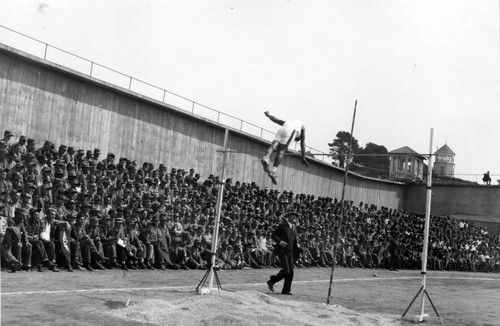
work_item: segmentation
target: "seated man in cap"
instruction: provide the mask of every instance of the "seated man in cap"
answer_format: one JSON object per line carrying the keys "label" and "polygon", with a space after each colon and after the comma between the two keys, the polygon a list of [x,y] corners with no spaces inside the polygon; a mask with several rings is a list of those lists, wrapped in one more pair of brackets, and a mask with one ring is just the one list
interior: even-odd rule
{"label": "seated man in cap", "polygon": [[134,255],[129,255],[128,264],[130,269],[136,270],[137,269],[145,269],[146,267],[144,264],[145,251],[145,247],[142,242],[139,238],[139,234],[135,228],[136,227],[136,223],[134,219],[127,219],[124,230],[124,238],[127,243],[128,249]]}
{"label": "seated man in cap", "polygon": [[46,214],[42,215],[41,222],[40,234],[40,238],[46,250],[49,261],[48,266],[50,270],[55,271],[59,271],[55,268],[57,256],[56,258],[55,242],[59,240],[59,227],[66,227],[68,222],[56,219],[57,215],[57,211],[52,207],[47,209]]}
{"label": "seated man in cap", "polygon": [[[104,266],[109,269],[115,268],[120,266],[117,262],[117,257],[116,242],[117,240],[115,232],[111,224],[111,219],[110,215],[106,215],[100,219],[99,223],[100,233],[100,238],[103,248],[104,255],[107,259],[107,265]],[[114,210],[111,214],[116,215]]]}
{"label": "seated man in cap", "polygon": [[70,251],[70,263],[72,267],[77,270],[86,270],[82,266],[82,255],[80,242],[78,240],[79,234],[81,230],[76,224],[76,219],[77,215],[78,215],[76,211],[70,211],[66,216],[67,226],[70,228],[64,231],[70,234],[67,238]]}
{"label": "seated man in cap", "polygon": [[44,246],[40,239],[40,235],[42,224],[39,214],[41,210],[32,208],[29,213],[29,216],[24,223],[27,237],[30,244],[32,248],[32,252],[31,265],[36,268],[40,272],[44,271],[42,267],[44,265],[48,265],[49,260]]}
{"label": "seated man in cap", "polygon": [[100,263],[101,261],[105,261],[105,257],[100,254],[97,250],[92,239],[86,234],[85,229],[83,222],[84,218],[82,214],[78,214],[76,217],[76,221],[72,229],[72,237],[78,241],[81,252],[83,262],[83,266],[89,271],[94,271],[94,268],[92,268],[92,262],[96,261]]}
{"label": "seated man in cap", "polygon": [[163,270],[167,268],[170,269],[178,269],[181,267],[174,263],[170,255],[169,246],[165,233],[158,226],[158,218],[155,216],[153,216],[150,225],[143,231],[143,237],[147,236],[149,243],[153,245],[156,266]]}
{"label": "seated man in cap", "polygon": [[31,263],[32,247],[28,240],[27,233],[25,229],[24,222],[28,215],[28,212],[24,209],[20,208],[16,208],[14,217],[11,225],[7,227],[2,244],[3,257],[12,272],[20,271],[21,267],[26,270],[31,270]]}
{"label": "seated man in cap", "polygon": [[206,269],[208,263],[204,258],[206,257],[205,250],[201,245],[201,242],[199,238],[196,238],[193,243],[192,247],[189,248],[187,252],[188,254],[188,259],[186,265],[191,269]]}
{"label": "seated man in cap", "polygon": [[122,269],[128,271],[127,262],[129,259],[129,257],[134,258],[134,254],[133,249],[128,242],[127,236],[125,234],[124,223],[124,219],[121,217],[117,217],[114,222],[113,231],[116,237],[116,243],[117,259]]}
{"label": "seated man in cap", "polygon": [[[275,137],[264,156],[261,160],[264,170],[269,176],[274,184],[277,184],[276,177],[276,172],[283,159],[288,147],[292,140],[300,141],[302,161],[304,165],[308,166],[309,164],[305,157],[305,127],[302,121],[296,119],[282,120],[275,117],[266,110],[265,115],[272,121],[281,126],[277,132]],[[274,160],[273,166],[270,166],[271,162],[271,155],[276,152],[276,156]]]}
{"label": "seated man in cap", "polygon": [[[89,221],[89,223],[86,227],[86,233],[89,237],[89,238],[93,240],[97,252],[100,256],[104,257],[103,246],[101,240],[100,227],[98,226],[100,213],[97,211],[98,216],[92,216]],[[94,257],[92,267],[96,269],[103,270],[107,269],[101,264],[101,259],[95,259]]]}

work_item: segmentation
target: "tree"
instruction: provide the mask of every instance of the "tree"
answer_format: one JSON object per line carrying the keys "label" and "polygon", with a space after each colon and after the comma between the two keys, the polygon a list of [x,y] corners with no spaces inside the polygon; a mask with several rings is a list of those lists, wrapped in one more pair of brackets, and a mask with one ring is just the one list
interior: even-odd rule
{"label": "tree", "polygon": [[[334,159],[333,163],[344,169],[347,156],[348,149],[351,139],[351,133],[344,131],[339,131],[336,136],[332,143],[327,143],[330,148],[330,153],[333,159]],[[351,154],[360,152],[361,149],[356,138],[352,137]]]}
{"label": "tree", "polygon": [[[360,156],[356,157],[356,162],[359,168],[358,171],[364,175],[377,178],[382,176],[387,177],[389,172],[390,164],[389,156],[385,155],[389,153],[385,146],[376,144],[369,142],[360,152],[360,154],[368,154],[374,156]],[[380,156],[376,156],[376,154],[385,154]]]}

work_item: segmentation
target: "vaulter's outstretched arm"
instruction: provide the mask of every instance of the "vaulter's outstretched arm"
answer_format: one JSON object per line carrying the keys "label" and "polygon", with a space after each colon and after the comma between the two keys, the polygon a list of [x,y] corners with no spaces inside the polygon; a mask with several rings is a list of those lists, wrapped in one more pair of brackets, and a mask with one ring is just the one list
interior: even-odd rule
{"label": "vaulter's outstretched arm", "polygon": [[264,114],[272,121],[277,124],[282,125],[286,122],[285,121],[277,118],[269,113],[269,111],[265,111]]}

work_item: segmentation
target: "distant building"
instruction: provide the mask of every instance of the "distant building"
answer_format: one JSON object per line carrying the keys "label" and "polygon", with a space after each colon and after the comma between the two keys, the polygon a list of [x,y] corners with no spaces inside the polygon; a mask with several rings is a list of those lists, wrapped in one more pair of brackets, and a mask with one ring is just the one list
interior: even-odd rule
{"label": "distant building", "polygon": [[455,165],[454,160],[455,154],[447,144],[445,144],[435,152],[435,160],[433,169],[433,173],[435,176],[439,176],[454,177],[454,171]]}
{"label": "distant building", "polygon": [[389,179],[399,181],[406,181],[423,180],[424,168],[424,163],[425,157],[419,154],[412,149],[406,146],[397,149],[389,152],[390,156],[390,168]]}

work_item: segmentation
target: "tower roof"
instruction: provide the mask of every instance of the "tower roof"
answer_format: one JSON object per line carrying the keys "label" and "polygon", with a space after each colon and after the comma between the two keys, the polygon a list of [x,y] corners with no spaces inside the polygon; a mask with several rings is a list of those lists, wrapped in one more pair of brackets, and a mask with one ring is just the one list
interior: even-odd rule
{"label": "tower roof", "polygon": [[447,144],[445,144],[434,153],[437,155],[455,155],[455,154]]}

